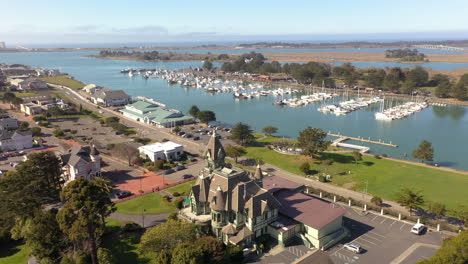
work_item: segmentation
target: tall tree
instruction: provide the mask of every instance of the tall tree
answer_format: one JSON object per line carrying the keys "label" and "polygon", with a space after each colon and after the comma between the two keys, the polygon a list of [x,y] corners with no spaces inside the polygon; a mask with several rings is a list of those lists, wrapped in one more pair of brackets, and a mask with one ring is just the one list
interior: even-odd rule
{"label": "tall tree", "polygon": [[353,150],[352,155],[354,159],[356,164],[357,164],[357,162],[362,160],[362,153],[361,153],[358,151],[354,151]]}
{"label": "tall tree", "polygon": [[417,149],[413,151],[413,155],[412,153],[413,158],[421,160],[421,162],[428,161],[433,161],[434,149],[429,141],[423,140],[420,144]]}
{"label": "tall tree", "polygon": [[445,98],[449,97],[450,93],[452,89],[452,84],[449,82],[451,81],[443,81],[439,82],[437,87],[436,88],[435,92],[435,96],[441,98]]}
{"label": "tall tree", "polygon": [[452,93],[453,97],[459,100],[464,100],[466,99],[468,94],[468,89],[467,91],[468,84],[463,84],[465,83],[461,80],[459,80],[456,85],[454,85],[452,89]]}
{"label": "tall tree", "polygon": [[416,84],[413,80],[409,79],[407,79],[404,83],[402,87],[400,89],[401,92],[407,94],[412,94],[416,89]]}
{"label": "tall tree", "polygon": [[242,147],[230,145],[227,145],[225,149],[226,155],[230,157],[235,159],[235,163],[238,163],[238,158],[248,153],[247,152],[243,147]]}
{"label": "tall tree", "polygon": [[243,146],[250,144],[255,141],[255,138],[249,125],[246,124],[241,122],[237,124],[232,128],[231,133],[230,139]]}
{"label": "tall tree", "polygon": [[200,111],[200,110],[196,105],[192,105],[188,112],[192,117],[197,118],[198,114]]}
{"label": "tall tree", "polygon": [[175,220],[167,220],[169,221],[160,224],[146,231],[141,238],[139,250],[144,254],[147,254],[152,257],[155,253],[166,250],[170,252],[179,244],[186,242],[193,242],[196,238],[196,234],[195,225],[191,223],[183,221]]}
{"label": "tall tree", "polygon": [[277,127],[273,126],[267,126],[262,129],[263,133],[264,133],[269,136],[273,135],[273,134],[277,133],[278,129]]}
{"label": "tall tree", "polygon": [[302,150],[304,155],[307,155],[312,157],[316,154],[327,149],[331,142],[325,140],[327,133],[322,130],[318,128],[314,128],[308,127],[299,133],[298,141],[298,145]]}
{"label": "tall tree", "polygon": [[190,242],[186,242],[184,243],[178,244],[174,249],[172,253],[171,264],[201,264],[205,263],[204,260],[204,255],[203,251],[200,246]]}
{"label": "tall tree", "polygon": [[56,208],[45,212],[41,209],[37,209],[33,218],[18,218],[17,222],[12,231],[12,237],[15,239],[24,239],[32,254],[42,262],[47,263],[55,263],[59,260],[61,251],[62,251],[65,245],[65,241],[64,236],[59,227],[59,225],[56,219],[57,212]]}
{"label": "tall tree", "polygon": [[408,188],[403,188],[400,192],[396,194],[396,200],[400,205],[406,207],[408,210],[409,208],[410,216],[414,208],[415,209],[420,208],[424,203],[424,196],[417,191],[413,191],[412,189]]}
{"label": "tall tree", "polygon": [[468,263],[468,231],[463,231],[456,236],[451,237],[444,240],[442,244],[442,247],[438,249],[436,253],[430,258],[417,263],[419,264],[442,264],[446,263],[455,264],[464,264]]}
{"label": "tall tree", "polygon": [[419,66],[416,66],[408,72],[407,76],[407,80],[411,80],[415,85],[416,87],[420,87],[424,85],[428,82],[429,75],[427,71],[423,68]]}
{"label": "tall tree", "polygon": [[383,84],[384,89],[392,91],[396,91],[400,89],[399,77],[396,74],[390,73],[386,75],[384,79]]}
{"label": "tall tree", "polygon": [[200,111],[197,115],[197,117],[200,121],[201,122],[206,124],[212,121],[216,121],[216,116],[214,112],[212,111],[206,110],[202,110],[204,111]]}
{"label": "tall tree", "polygon": [[224,243],[220,240],[214,237],[210,236],[203,236],[196,240],[196,244],[200,247],[203,252],[204,255],[204,259],[203,263],[212,264],[222,263],[225,257],[225,247]]}
{"label": "tall tree", "polygon": [[137,156],[139,152],[137,148],[134,146],[130,144],[124,143],[120,143],[115,145],[112,149],[112,154],[124,159],[128,161],[128,166],[131,166],[133,161]]}
{"label": "tall tree", "polygon": [[203,63],[203,67],[202,65],[203,69],[204,69],[209,71],[213,69],[213,63],[211,61],[207,60]]}
{"label": "tall tree", "polygon": [[63,208],[58,212],[57,219],[61,229],[67,236],[70,241],[74,244],[74,248],[81,249],[89,253],[93,264],[98,264],[98,259],[97,253],[98,247],[98,243],[105,230],[105,218],[109,216],[115,209],[114,205],[110,199],[110,193],[112,189],[108,182],[101,178],[97,178],[93,180],[88,180],[81,178],[67,184],[62,191],[61,198],[64,203]]}

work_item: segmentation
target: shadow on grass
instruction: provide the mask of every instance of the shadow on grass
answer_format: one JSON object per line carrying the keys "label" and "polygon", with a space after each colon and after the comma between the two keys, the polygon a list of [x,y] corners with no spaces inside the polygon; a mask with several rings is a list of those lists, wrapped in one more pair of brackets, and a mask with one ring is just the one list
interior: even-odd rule
{"label": "shadow on grass", "polygon": [[362,164],[366,166],[370,166],[374,165],[374,162],[366,161],[362,162]]}
{"label": "shadow on grass", "polygon": [[139,232],[133,232],[118,234],[120,233],[114,233],[107,235],[103,237],[103,246],[108,249],[113,253],[115,259],[117,260],[116,263],[128,263],[145,264],[149,263],[149,261],[140,257],[136,251],[137,250],[137,246],[140,242],[140,239],[144,231]]}
{"label": "shadow on grass", "polygon": [[18,248],[21,244],[22,245],[21,241],[11,241],[9,242],[4,242],[0,243],[0,258],[3,258],[11,256],[16,254],[17,253],[22,249]]}

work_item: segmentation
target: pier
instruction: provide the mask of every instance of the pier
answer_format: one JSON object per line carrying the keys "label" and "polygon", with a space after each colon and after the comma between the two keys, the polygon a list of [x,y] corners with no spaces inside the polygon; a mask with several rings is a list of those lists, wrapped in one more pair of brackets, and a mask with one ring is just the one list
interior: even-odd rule
{"label": "pier", "polygon": [[[345,136],[340,134],[336,134],[329,132],[327,134],[328,136],[337,137],[338,139],[333,142],[336,142],[338,144],[344,144],[343,141],[350,140],[360,141],[363,142],[377,144],[392,147],[398,147],[398,145],[394,144],[393,144],[390,142],[388,143],[381,140],[377,141],[369,139],[365,139],[360,137],[353,137]],[[347,144],[350,145],[352,144]]]}

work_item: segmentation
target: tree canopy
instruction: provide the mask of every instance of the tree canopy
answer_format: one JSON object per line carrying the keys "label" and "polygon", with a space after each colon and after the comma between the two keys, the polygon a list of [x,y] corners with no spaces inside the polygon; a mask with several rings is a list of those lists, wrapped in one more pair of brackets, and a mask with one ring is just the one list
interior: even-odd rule
{"label": "tree canopy", "polygon": [[204,123],[208,123],[212,121],[216,121],[216,116],[214,112],[209,110],[202,110],[204,111],[199,111],[196,117],[200,120],[200,122]]}
{"label": "tree canopy", "polygon": [[232,158],[234,158],[236,163],[237,163],[239,157],[243,156],[243,155],[247,154],[247,151],[242,147],[230,145],[227,145],[225,148],[226,155]]}
{"label": "tree canopy", "polygon": [[468,231],[463,231],[456,236],[445,239],[442,244],[442,247],[438,249],[434,256],[428,259],[418,262],[418,264],[464,264],[468,263]]}
{"label": "tree canopy", "polygon": [[298,146],[301,148],[304,155],[313,156],[322,151],[326,150],[330,144],[330,142],[325,140],[327,133],[319,128],[313,128],[309,127],[299,132],[298,142]]}
{"label": "tree canopy", "polygon": [[199,106],[193,105],[192,105],[188,113],[192,116],[192,117],[197,118],[197,116],[200,111],[201,110],[197,107]]}
{"label": "tree canopy", "polygon": [[422,194],[418,191],[415,191],[409,188],[403,188],[400,192],[396,194],[396,201],[401,205],[409,209],[411,215],[412,210],[415,209],[420,208],[424,203],[424,198]]}
{"label": "tree canopy", "polygon": [[269,136],[270,136],[277,133],[278,129],[277,127],[273,126],[267,126],[262,129],[263,133],[264,133]]}
{"label": "tree canopy", "polygon": [[89,180],[81,178],[67,184],[61,193],[61,199],[64,203],[63,207],[58,213],[57,217],[61,230],[66,234],[68,238],[73,244],[75,248],[80,249],[91,254],[92,264],[97,264],[98,260],[97,251],[99,238],[104,234],[105,228],[105,218],[109,216],[115,209],[114,205],[110,199],[110,195],[112,188],[107,181],[101,178],[97,178],[93,180]]}
{"label": "tree canopy", "polygon": [[429,141],[423,140],[420,144],[416,150],[414,150],[412,156],[416,159],[418,159],[422,161],[433,161],[434,151],[434,149]]}
{"label": "tree canopy", "polygon": [[237,124],[232,128],[231,133],[230,139],[243,146],[247,145],[255,141],[255,138],[249,125],[246,124],[241,122]]}

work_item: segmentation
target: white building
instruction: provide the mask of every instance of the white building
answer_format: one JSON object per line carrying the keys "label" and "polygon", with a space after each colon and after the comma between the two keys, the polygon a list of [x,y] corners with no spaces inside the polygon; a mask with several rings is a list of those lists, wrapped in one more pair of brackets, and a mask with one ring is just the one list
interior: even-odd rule
{"label": "white building", "polygon": [[179,158],[183,154],[184,150],[183,146],[173,142],[169,141],[161,143],[159,142],[142,146],[138,148],[141,156],[143,157],[147,156],[151,161],[162,160],[171,160]]}
{"label": "white building", "polygon": [[131,97],[126,94],[123,90],[116,90],[102,89],[97,91],[91,96],[91,100],[96,104],[100,103],[107,107],[110,106],[122,106],[131,103]]}
{"label": "white building", "polygon": [[16,131],[1,130],[0,133],[0,149],[3,151],[13,151],[25,149],[32,148],[33,144],[33,140],[31,131],[20,131],[16,130]]}

